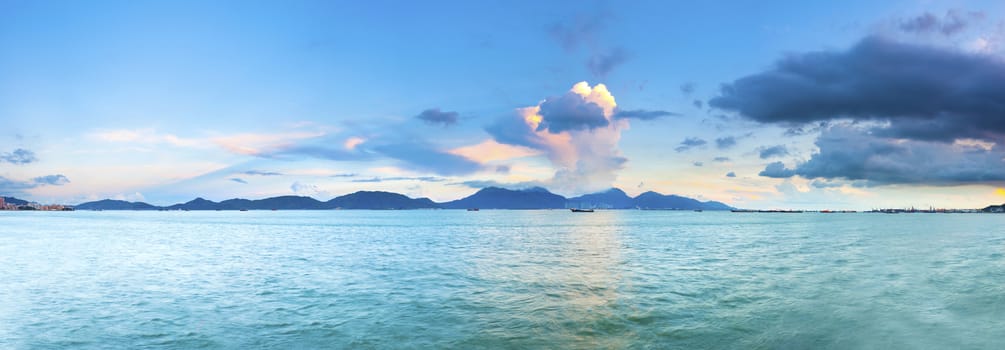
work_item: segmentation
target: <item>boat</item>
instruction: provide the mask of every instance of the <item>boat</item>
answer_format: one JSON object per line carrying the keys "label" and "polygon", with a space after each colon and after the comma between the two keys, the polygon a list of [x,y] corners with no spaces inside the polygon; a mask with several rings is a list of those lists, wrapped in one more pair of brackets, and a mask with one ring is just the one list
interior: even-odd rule
{"label": "boat", "polygon": [[592,209],[584,209],[570,208],[571,212],[594,212],[594,210]]}
{"label": "boat", "polygon": [[701,209],[695,209],[694,212],[703,212],[703,210]]}
{"label": "boat", "polygon": [[479,208],[468,208],[467,211],[479,211]]}
{"label": "boat", "polygon": [[244,212],[248,211],[248,209],[240,209],[240,211]]}

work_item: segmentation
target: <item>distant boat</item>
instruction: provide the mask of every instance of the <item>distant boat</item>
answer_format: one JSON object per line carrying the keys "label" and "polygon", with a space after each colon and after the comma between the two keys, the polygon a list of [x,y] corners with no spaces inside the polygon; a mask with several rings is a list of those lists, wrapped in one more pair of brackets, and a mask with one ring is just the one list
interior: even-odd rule
{"label": "distant boat", "polygon": [[592,209],[584,209],[570,208],[571,212],[594,212],[594,210]]}
{"label": "distant boat", "polygon": [[703,212],[703,210],[701,209],[695,209],[694,212]]}
{"label": "distant boat", "polygon": [[479,211],[479,208],[468,208],[467,211]]}
{"label": "distant boat", "polygon": [[243,212],[248,211],[248,209],[241,209],[239,210]]}

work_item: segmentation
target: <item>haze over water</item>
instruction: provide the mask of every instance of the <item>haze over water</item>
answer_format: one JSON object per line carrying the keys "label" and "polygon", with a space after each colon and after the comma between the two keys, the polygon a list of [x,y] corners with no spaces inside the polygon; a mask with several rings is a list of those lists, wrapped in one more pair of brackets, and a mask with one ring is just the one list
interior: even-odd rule
{"label": "haze over water", "polygon": [[170,349],[339,348],[543,348],[990,349],[1005,347],[1005,216],[972,214],[935,215],[833,214],[737,214],[725,212],[603,211],[579,215],[564,211],[417,211],[101,212],[0,212],[0,348],[166,348]]}

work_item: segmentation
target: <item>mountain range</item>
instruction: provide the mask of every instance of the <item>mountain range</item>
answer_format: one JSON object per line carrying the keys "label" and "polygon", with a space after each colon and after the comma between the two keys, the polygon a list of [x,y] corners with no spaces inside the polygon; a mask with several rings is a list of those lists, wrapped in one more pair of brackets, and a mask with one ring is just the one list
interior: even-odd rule
{"label": "mountain range", "polygon": [[282,196],[256,200],[232,199],[216,202],[198,197],[188,202],[161,207],[141,202],[132,202],[108,199],[80,204],[74,207],[79,210],[318,210],[341,209],[466,209],[470,208],[489,209],[551,209],[574,208],[623,209],[727,210],[734,208],[720,202],[710,201],[704,202],[682,196],[666,195],[651,191],[632,198],[620,189],[614,188],[601,192],[570,198],[566,198],[540,187],[515,190],[496,187],[486,187],[467,197],[452,201],[437,203],[427,198],[412,198],[397,193],[377,191],[361,191],[337,197],[327,201],[320,201],[310,197],[298,196]]}

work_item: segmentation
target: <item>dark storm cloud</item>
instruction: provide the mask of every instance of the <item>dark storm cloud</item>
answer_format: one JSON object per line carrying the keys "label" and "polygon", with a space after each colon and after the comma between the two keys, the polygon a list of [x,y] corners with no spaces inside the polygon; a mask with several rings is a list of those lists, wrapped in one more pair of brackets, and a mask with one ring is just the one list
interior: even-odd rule
{"label": "dark storm cloud", "polygon": [[768,158],[784,156],[789,154],[788,148],[784,145],[775,145],[777,146],[765,147],[758,148],[759,156],[762,159],[768,159]]}
{"label": "dark storm cloud", "polygon": [[770,177],[788,177],[796,175],[809,179],[839,179],[866,182],[871,185],[904,184],[955,185],[977,183],[1005,183],[1005,151],[999,144],[988,148],[977,145],[972,146],[937,142],[894,139],[868,133],[860,129],[846,126],[836,126],[825,130],[815,143],[819,150],[807,161],[796,165],[795,169],[787,169],[779,162],[770,164],[760,175]]}
{"label": "dark storm cloud", "polygon": [[737,142],[735,136],[728,136],[724,137],[720,137],[715,140],[716,146],[719,149],[727,149],[731,148],[736,145]]}
{"label": "dark storm cloud", "polygon": [[230,181],[242,184],[248,184],[248,182],[240,178],[230,178],[229,181]]}
{"label": "dark storm cloud", "polygon": [[689,137],[681,142],[679,146],[675,148],[675,152],[682,152],[690,150],[691,148],[700,147],[706,145],[708,141],[695,137]]}
{"label": "dark storm cloud", "polygon": [[430,124],[446,126],[450,126],[456,124],[458,121],[459,114],[456,112],[442,111],[438,108],[432,108],[424,111],[415,117],[416,118]]}
{"label": "dark storm cloud", "polygon": [[755,121],[793,126],[814,122],[842,119],[881,121],[887,124],[875,130],[891,137],[948,142],[961,138],[1001,140],[1005,134],[1005,74],[1005,62],[989,55],[972,54],[941,48],[896,42],[877,37],[867,37],[845,52],[824,51],[790,55],[776,63],[772,69],[739,79],[722,87],[720,95],[709,101],[710,106],[736,112]]}
{"label": "dark storm cloud", "polygon": [[667,111],[657,110],[643,110],[617,110],[613,116],[613,119],[627,119],[650,120],[671,116],[679,116],[680,114]]}
{"label": "dark storm cloud", "polygon": [[546,99],[540,106],[540,113],[542,120],[536,131],[546,130],[551,133],[559,133],[565,131],[592,129],[602,127],[606,127],[609,123],[604,114],[603,108],[595,103],[584,100],[581,96],[573,92],[568,92],[561,96]]}
{"label": "dark storm cloud", "polygon": [[37,161],[37,156],[36,158],[35,153],[29,150],[18,148],[12,152],[6,153],[0,153],[0,162],[5,162],[13,164],[18,165],[28,164]]}
{"label": "dark storm cloud", "polygon": [[789,127],[783,134],[784,136],[791,137],[800,136],[818,132],[822,129],[828,127],[828,122],[825,121],[812,125]]}

